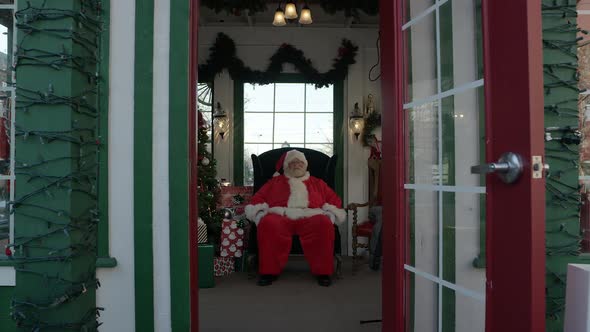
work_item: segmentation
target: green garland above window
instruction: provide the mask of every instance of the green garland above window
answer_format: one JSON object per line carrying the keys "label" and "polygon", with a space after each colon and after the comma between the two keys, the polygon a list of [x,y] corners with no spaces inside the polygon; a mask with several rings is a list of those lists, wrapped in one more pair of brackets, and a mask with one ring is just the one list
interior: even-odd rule
{"label": "green garland above window", "polygon": [[[258,12],[264,12],[267,8],[268,0],[202,0],[201,2],[202,6],[212,9],[217,13],[223,11],[235,15],[241,15],[241,11],[248,11],[248,15],[253,15]],[[344,11],[347,17],[353,16],[357,16],[359,10],[369,15],[378,15],[379,5],[378,0],[341,0],[337,1],[331,0],[321,0],[320,5],[324,11],[330,14],[334,14],[339,11]]]}
{"label": "green garland above window", "polygon": [[218,13],[222,11],[236,15],[240,15],[242,10],[248,10],[250,16],[257,12],[262,12],[266,10],[266,5],[267,1],[263,0],[201,0],[201,5],[211,9]]}
{"label": "green garland above window", "polygon": [[320,4],[323,10],[330,14],[334,14],[339,11],[344,11],[346,17],[354,16],[358,16],[358,10],[362,11],[368,15],[377,15],[379,11],[379,2],[376,0],[341,0],[337,1],[329,0],[322,0]]}
{"label": "green garland above window", "polygon": [[355,59],[358,49],[351,41],[344,39],[338,51],[338,55],[333,61],[332,69],[324,73],[320,73],[312,64],[311,60],[305,57],[302,51],[289,44],[284,44],[271,56],[269,65],[265,71],[254,70],[244,65],[243,61],[236,56],[236,47],[234,41],[227,35],[219,33],[214,44],[210,49],[209,57],[205,64],[199,65],[199,81],[208,82],[213,80],[214,76],[227,69],[232,79],[259,84],[268,84],[277,81],[285,63],[291,63],[305,78],[309,82],[320,88],[344,79],[348,72],[348,67],[356,62]]}

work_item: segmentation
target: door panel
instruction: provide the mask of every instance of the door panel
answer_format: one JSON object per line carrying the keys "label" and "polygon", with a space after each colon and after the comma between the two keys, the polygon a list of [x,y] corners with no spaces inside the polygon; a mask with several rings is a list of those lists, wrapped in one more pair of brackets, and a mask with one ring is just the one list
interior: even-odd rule
{"label": "door panel", "polygon": [[[484,111],[478,99],[478,90],[484,83],[477,78],[477,48],[475,16],[482,14],[476,10],[476,0],[438,1],[433,6],[416,15],[422,19],[415,19],[404,26],[406,40],[404,53],[407,71],[406,102],[403,112],[409,113],[404,124],[404,131],[409,133],[408,147],[410,158],[406,188],[410,199],[410,207],[415,206],[410,216],[410,239],[406,246],[411,253],[405,269],[415,274],[415,288],[424,277],[436,288],[436,297],[414,291],[409,302],[421,303],[415,307],[415,317],[432,315],[426,308],[437,308],[435,325],[419,327],[415,325],[417,331],[454,331],[456,316],[460,316],[457,310],[465,308],[464,301],[458,300],[466,297],[479,304],[470,306],[470,314],[485,318],[485,280],[485,270],[474,266],[472,262],[479,255],[480,247],[480,227],[484,226],[479,206],[485,187],[480,185],[480,176],[470,174],[470,166],[480,163],[480,152],[484,142],[479,130],[479,123]],[[475,312],[476,307],[483,311]]]}
{"label": "door panel", "polygon": [[440,237],[438,225],[439,217],[439,193],[434,191],[418,190],[409,190],[410,200],[410,225],[409,223],[410,236],[408,246],[410,255],[406,264],[419,271],[431,275],[437,275],[439,267],[439,241]]}
{"label": "door panel", "polygon": [[[383,296],[383,331],[508,331],[531,332],[544,330],[544,179],[532,179],[532,156],[543,156],[543,105],[540,1],[482,0],[382,0],[380,15],[392,18],[381,22],[384,157],[382,167],[393,171],[384,173],[384,219],[393,221],[383,226],[384,246]],[[470,173],[472,166],[495,162],[506,152],[518,153],[524,162],[522,176],[512,184],[503,183],[496,174],[482,175]]]}

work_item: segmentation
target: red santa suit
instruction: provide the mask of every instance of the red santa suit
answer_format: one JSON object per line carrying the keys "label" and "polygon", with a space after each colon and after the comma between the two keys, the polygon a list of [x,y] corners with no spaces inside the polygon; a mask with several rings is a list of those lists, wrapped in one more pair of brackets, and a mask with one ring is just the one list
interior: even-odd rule
{"label": "red santa suit", "polygon": [[[248,219],[256,221],[259,252],[259,274],[264,275],[279,275],[286,263],[291,249],[293,235],[298,235],[307,261],[313,275],[333,275],[334,228],[333,223],[345,221],[346,213],[341,207],[341,201],[335,192],[322,180],[312,176],[307,171],[304,176],[298,178],[287,174],[273,177],[253,196],[250,203],[246,208],[246,214]],[[294,158],[304,156],[300,151],[292,150],[287,153],[284,163],[286,169],[289,162]]]}

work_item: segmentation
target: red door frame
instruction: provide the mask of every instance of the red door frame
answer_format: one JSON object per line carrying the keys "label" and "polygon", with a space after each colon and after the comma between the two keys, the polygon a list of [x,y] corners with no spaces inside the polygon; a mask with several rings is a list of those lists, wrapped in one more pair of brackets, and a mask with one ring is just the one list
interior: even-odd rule
{"label": "red door frame", "polygon": [[486,331],[511,331],[528,332],[545,331],[545,179],[532,179],[530,163],[532,156],[544,156],[544,104],[541,1],[483,0],[483,7],[486,114],[487,150],[486,156],[488,163],[497,160],[502,153],[510,151],[522,154],[526,164],[523,176],[515,185],[506,185],[493,176],[488,176],[487,187],[487,234],[488,248],[487,252]]}
{"label": "red door frame", "polygon": [[[496,161],[502,153],[509,151],[519,153],[525,161],[524,174],[516,184],[506,185],[492,175],[487,178],[486,226],[487,241],[486,332],[536,332],[545,330],[545,179],[532,180],[530,161],[533,155],[544,156],[543,131],[544,133],[541,16],[541,0],[516,1],[512,0],[483,0],[486,122],[486,157],[488,162]],[[404,285],[404,265],[406,252],[404,247],[407,204],[404,187],[406,161],[405,154],[405,135],[403,114],[404,50],[402,31],[404,0],[380,0],[380,7],[381,27],[382,82],[383,110],[382,114],[383,144],[383,168],[393,171],[383,173],[384,220],[394,221],[383,225],[384,260],[382,293],[383,311],[383,331],[406,332],[404,306],[406,295]]]}
{"label": "red door frame", "polygon": [[198,287],[198,249],[196,250],[191,246],[198,243],[198,200],[196,195],[193,196],[192,193],[197,193],[198,174],[197,159],[198,161],[197,140],[197,108],[196,97],[198,73],[198,32],[199,0],[190,0],[189,9],[189,89],[188,96],[189,100],[188,119],[189,174],[189,257],[190,321],[190,332],[198,332],[199,328]]}
{"label": "red door frame", "polygon": [[380,19],[381,49],[381,56],[383,60],[381,65],[382,127],[382,169],[393,171],[382,172],[383,220],[390,220],[395,222],[384,222],[382,232],[383,258],[382,283],[382,331],[403,332],[405,326],[404,303],[405,297],[404,290],[405,236],[406,194],[404,189],[405,169],[405,139],[403,115],[403,92],[398,82],[403,82],[403,43],[401,27],[403,23],[403,14],[401,10],[395,10],[402,7],[402,0],[380,0],[380,17],[385,19]]}

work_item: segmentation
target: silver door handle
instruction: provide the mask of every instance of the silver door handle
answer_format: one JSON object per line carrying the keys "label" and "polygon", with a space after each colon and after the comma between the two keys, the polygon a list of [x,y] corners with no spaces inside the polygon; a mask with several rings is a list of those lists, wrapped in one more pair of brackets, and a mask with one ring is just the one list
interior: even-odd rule
{"label": "silver door handle", "polygon": [[472,174],[479,174],[496,173],[501,180],[506,183],[512,183],[516,182],[522,173],[524,167],[523,160],[521,156],[515,153],[507,152],[502,155],[497,162],[480,165],[472,166],[471,171]]}

